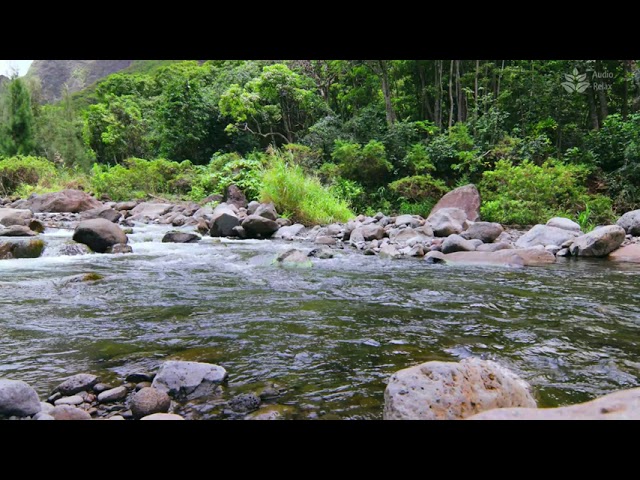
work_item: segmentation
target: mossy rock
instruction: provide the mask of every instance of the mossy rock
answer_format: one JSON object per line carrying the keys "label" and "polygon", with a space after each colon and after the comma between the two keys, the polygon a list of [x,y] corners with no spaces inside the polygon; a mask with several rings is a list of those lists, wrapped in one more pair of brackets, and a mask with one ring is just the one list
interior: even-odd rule
{"label": "mossy rock", "polygon": [[0,259],[39,258],[42,254],[45,247],[45,242],[40,239],[32,239],[30,240],[22,240],[14,241],[12,240],[0,243]]}

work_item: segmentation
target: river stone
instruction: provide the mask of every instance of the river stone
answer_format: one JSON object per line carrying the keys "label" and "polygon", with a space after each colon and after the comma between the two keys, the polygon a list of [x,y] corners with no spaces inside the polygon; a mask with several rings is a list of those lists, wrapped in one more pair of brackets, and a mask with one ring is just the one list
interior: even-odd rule
{"label": "river stone", "polygon": [[619,218],[616,224],[621,227],[625,230],[627,234],[634,236],[640,236],[640,209],[631,211],[624,214]]}
{"label": "river stone", "polygon": [[634,388],[615,392],[584,403],[569,406],[554,408],[504,408],[488,410],[468,418],[470,420],[640,420],[640,388]]}
{"label": "river stone", "polygon": [[480,240],[484,243],[493,243],[504,231],[503,227],[499,223],[491,222],[476,222],[467,227],[469,228],[460,235],[465,239],[470,240],[475,239]]}
{"label": "river stone", "polygon": [[462,251],[476,251],[476,245],[469,240],[467,240],[460,235],[454,234],[447,237],[442,244],[441,250],[444,254]]}
{"label": "river stone", "polygon": [[130,210],[131,215],[134,219],[138,220],[138,219],[142,220],[146,217],[150,220],[156,220],[158,219],[170,211],[171,211],[174,205],[166,203],[162,203],[142,202]]}
{"label": "river stone", "polygon": [[257,215],[249,215],[243,220],[242,225],[246,232],[248,237],[252,238],[259,237],[269,237],[281,227],[273,220]]}
{"label": "river stone", "polygon": [[207,363],[180,361],[166,361],[162,365],[153,382],[152,387],[164,392],[175,398],[195,398],[201,396],[210,394],[217,390],[219,384],[229,376],[224,368],[217,365]]}
{"label": "river stone", "polygon": [[311,267],[312,263],[309,259],[307,254],[297,249],[291,249],[281,254],[276,258],[276,262],[282,265],[289,266]]}
{"label": "river stone", "polygon": [[608,255],[607,259],[614,261],[623,262],[640,263],[640,244],[631,244],[622,247],[614,251]]}
{"label": "river stone", "polygon": [[61,213],[65,212],[78,213],[97,208],[103,207],[102,203],[83,191],[69,189],[63,191],[38,195],[34,194],[27,199],[26,206],[32,211],[38,213],[44,212],[49,213]]}
{"label": "river stone", "polygon": [[248,204],[246,197],[242,191],[237,186],[232,184],[228,186],[225,190],[224,198],[224,202],[228,204],[232,204],[239,208],[246,208]]}
{"label": "river stone", "polygon": [[314,242],[315,243],[321,245],[336,245],[337,241],[335,237],[328,236],[324,235],[326,236],[317,236]]}
{"label": "river stone", "polygon": [[44,233],[45,229],[44,225],[41,221],[34,219],[30,221],[29,222],[27,226],[33,231],[37,233]]}
{"label": "river stone", "polygon": [[500,250],[509,249],[513,248],[511,244],[504,242],[499,242],[497,243],[483,244],[476,247],[476,251],[490,252],[494,252]]}
{"label": "river stone", "polygon": [[625,230],[621,227],[617,225],[610,225],[598,228],[590,232],[575,239],[570,248],[571,254],[575,256],[600,257],[606,256],[621,246],[625,239]]}
{"label": "river stone", "polygon": [[56,388],[63,396],[70,396],[83,391],[87,391],[97,384],[99,379],[96,375],[82,373],[69,377]]}
{"label": "river stone", "polygon": [[32,219],[33,215],[32,210],[26,209],[0,208],[0,224],[8,227],[14,225],[27,226]]}
{"label": "river stone", "polygon": [[246,413],[251,412],[258,409],[261,405],[261,401],[260,397],[253,393],[244,393],[236,396],[229,401],[229,407],[235,412],[242,413]]}
{"label": "river stone", "polygon": [[210,236],[215,237],[228,237],[233,235],[233,228],[241,224],[236,214],[231,207],[225,204],[219,204],[214,210],[211,216],[211,219],[209,223],[211,225],[210,232]]}
{"label": "river stone", "polygon": [[138,202],[134,201],[127,201],[123,202],[119,202],[114,205],[113,208],[118,211],[128,211],[133,209],[137,206]]}
{"label": "river stone", "polygon": [[55,420],[55,419],[52,415],[44,413],[39,413],[34,416],[33,419],[36,420],[43,420],[41,421],[50,420]]}
{"label": "river stone", "polygon": [[257,215],[271,220],[277,220],[278,216],[277,212],[273,203],[266,204],[260,204],[255,211],[253,215]]}
{"label": "river stone", "polygon": [[468,226],[465,212],[463,210],[456,208],[442,208],[431,214],[427,220],[433,231],[435,236],[442,237],[446,237],[453,234],[459,234],[465,230]]}
{"label": "river stone", "polygon": [[0,228],[0,237],[33,237],[38,235],[37,232],[32,231],[28,226],[17,225],[13,225],[7,228]]}
{"label": "river stone", "polygon": [[49,414],[56,420],[91,420],[90,414],[79,408],[73,406],[67,405],[56,406]]}
{"label": "river stone", "polygon": [[399,244],[405,244],[409,246],[412,246],[417,243],[428,243],[431,239],[432,235],[428,235],[418,230],[411,227],[406,228],[398,231],[396,231],[392,236],[390,232],[390,240],[391,240]]}
{"label": "river stone", "polygon": [[247,213],[250,215],[255,214],[255,213],[257,209],[261,204],[255,200],[250,202],[249,203],[247,207]]}
{"label": "river stone", "polygon": [[0,379],[0,415],[5,415],[7,416],[16,415],[20,417],[31,416],[41,411],[41,406],[37,394],[33,388],[23,381],[4,379]]}
{"label": "river stone", "polygon": [[406,225],[410,227],[415,228],[419,227],[423,223],[418,219],[411,215],[401,215],[397,217],[396,216],[395,225],[398,226]]}
{"label": "river stone", "polygon": [[114,245],[107,248],[105,252],[105,253],[112,254],[121,254],[132,253],[133,251],[132,247],[129,245],[128,245],[120,243]]}
{"label": "river stone", "polygon": [[[471,183],[453,190],[444,195],[433,208],[430,213],[429,217],[433,216],[436,212],[446,208],[458,208],[464,211],[468,220],[474,222],[480,219],[480,210],[481,198],[476,186]],[[450,232],[453,233],[460,233],[458,232]]]}
{"label": "river stone", "polygon": [[379,240],[385,237],[385,232],[384,228],[379,225],[375,224],[370,224],[359,227],[355,229],[351,233],[351,243],[357,243],[366,241]]}
{"label": "river stone", "polygon": [[21,239],[6,237],[6,240],[0,242],[0,259],[37,258],[41,256],[45,248],[45,244],[43,240],[39,239]]}
{"label": "river stone", "polygon": [[83,403],[84,401],[83,397],[82,397],[78,395],[72,395],[74,396],[63,397],[55,401],[55,406],[62,405],[79,405]]}
{"label": "river stone", "polygon": [[99,218],[90,220],[81,221],[74,231],[73,240],[88,246],[94,251],[100,253],[105,253],[108,247],[118,244],[127,244],[128,238],[121,228],[106,219]]}
{"label": "river stone", "polygon": [[123,416],[119,415],[114,415],[110,417],[105,420],[111,420],[122,421],[126,419]]}
{"label": "river stone", "polygon": [[549,226],[562,229],[575,232],[581,234],[581,230],[580,225],[573,221],[567,218],[561,217],[552,217],[545,225]]}
{"label": "river stone", "polygon": [[120,386],[109,390],[104,391],[98,394],[97,400],[101,403],[105,403],[114,402],[125,399],[128,393],[128,389],[124,386]]}
{"label": "river stone", "polygon": [[513,372],[492,361],[475,358],[468,358],[458,362],[446,362],[434,361],[401,370],[392,375],[386,388],[384,396],[385,400],[383,416],[384,420],[444,420],[463,419],[478,413],[495,408],[516,407],[536,407],[536,403],[530,392],[530,386]]}
{"label": "river stone", "polygon": [[527,249],[505,249],[492,252],[483,252],[479,251],[467,252],[458,252],[447,254],[441,254],[440,261],[453,264],[470,264],[489,265],[508,266],[513,267],[545,265],[555,263],[556,260],[554,255],[543,248],[531,248]]}
{"label": "river stone", "polygon": [[181,416],[176,414],[162,413],[154,413],[156,414],[149,415],[142,418],[140,419],[143,420],[163,420],[161,421],[168,420],[186,420]]}
{"label": "river stone", "polygon": [[41,412],[46,414],[50,414],[54,407],[52,404],[45,402],[40,402],[41,410]]}
{"label": "river stone", "polygon": [[528,248],[540,245],[544,247],[548,245],[556,245],[560,246],[565,242],[573,239],[580,234],[576,232],[560,228],[538,224],[533,227],[518,239],[515,244],[516,248]]}
{"label": "river stone", "polygon": [[401,253],[397,250],[395,246],[388,244],[386,244],[380,248],[379,254],[380,258],[391,259],[395,259],[401,256]]}
{"label": "river stone", "polygon": [[155,375],[144,372],[135,372],[127,375],[124,382],[130,383],[151,382]]}
{"label": "river stone", "polygon": [[174,231],[170,231],[165,234],[162,239],[162,243],[196,243],[200,241],[201,237],[195,233],[191,233]]}
{"label": "river stone", "polygon": [[130,404],[131,410],[135,418],[141,418],[156,413],[167,413],[169,409],[171,401],[166,392],[150,387],[146,387],[141,389],[133,395]]}
{"label": "river stone", "polygon": [[310,257],[314,257],[320,259],[329,259],[334,257],[334,253],[333,252],[330,248],[326,247],[320,247],[322,248],[317,248],[312,250],[307,256]]}
{"label": "river stone", "polygon": [[80,220],[86,220],[100,218],[105,219],[113,223],[117,223],[122,217],[122,214],[112,208],[104,207],[97,208],[85,211],[80,214]]}
{"label": "river stone", "polygon": [[288,240],[292,240],[296,236],[300,234],[304,229],[304,225],[300,224],[293,224],[295,225],[281,227],[274,233],[273,238],[278,239]]}

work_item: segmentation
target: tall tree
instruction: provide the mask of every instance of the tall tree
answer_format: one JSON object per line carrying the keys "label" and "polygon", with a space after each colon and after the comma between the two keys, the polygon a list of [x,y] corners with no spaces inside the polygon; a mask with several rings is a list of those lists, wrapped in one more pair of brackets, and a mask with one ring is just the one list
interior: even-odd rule
{"label": "tall tree", "polygon": [[35,147],[34,136],[34,119],[31,104],[31,99],[29,91],[23,80],[19,78],[14,78],[9,85],[6,95],[5,108],[5,118],[0,131],[0,151],[7,155],[28,155],[33,153]]}

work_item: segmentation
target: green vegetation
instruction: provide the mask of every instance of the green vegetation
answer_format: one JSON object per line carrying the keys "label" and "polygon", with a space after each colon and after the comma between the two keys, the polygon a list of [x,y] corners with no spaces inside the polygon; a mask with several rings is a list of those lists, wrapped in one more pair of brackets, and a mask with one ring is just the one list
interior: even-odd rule
{"label": "green vegetation", "polygon": [[[640,72],[635,61],[605,60],[497,60],[388,60],[204,61],[140,61],[53,105],[39,105],[37,85],[29,79],[15,79],[0,86],[0,195],[22,195],[75,185],[116,200],[158,195],[199,201],[235,183],[250,199],[272,199],[283,213],[307,223],[344,219],[355,213],[413,213],[426,216],[441,194],[470,182],[478,185],[483,196],[482,217],[506,224],[544,223],[551,215],[566,215],[588,229],[640,205]],[[581,93],[566,91],[562,84],[575,67],[594,86]]]}

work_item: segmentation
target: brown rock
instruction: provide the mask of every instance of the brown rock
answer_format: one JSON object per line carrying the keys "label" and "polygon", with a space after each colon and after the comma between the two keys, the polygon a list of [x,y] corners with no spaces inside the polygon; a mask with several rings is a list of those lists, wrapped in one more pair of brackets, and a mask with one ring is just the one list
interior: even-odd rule
{"label": "brown rock", "polygon": [[460,264],[479,264],[492,265],[515,266],[530,266],[543,265],[555,263],[556,259],[552,253],[540,248],[531,248],[527,249],[504,249],[492,252],[479,251],[467,252],[458,252],[446,254],[442,254],[439,258],[447,263]]}
{"label": "brown rock", "polygon": [[56,420],[91,420],[90,414],[78,408],[68,405],[61,405],[56,407],[49,413]]}
{"label": "brown rock", "polygon": [[164,392],[154,388],[148,387],[143,388],[133,395],[130,406],[134,417],[136,418],[140,418],[157,413],[164,413],[168,412],[171,401],[169,396]]}
{"label": "brown rock", "polygon": [[62,213],[65,212],[78,213],[93,209],[100,208],[103,206],[101,202],[82,191],[69,189],[58,192],[50,193],[39,195],[35,195],[27,200],[26,205],[32,212]]}
{"label": "brown rock", "polygon": [[428,216],[430,217],[439,210],[445,208],[458,208],[464,210],[468,220],[475,222],[480,218],[480,214],[479,210],[481,202],[480,195],[475,185],[471,184],[455,189],[444,195],[433,208]]}
{"label": "brown rock", "polygon": [[607,259],[614,261],[623,262],[640,263],[640,244],[631,244],[622,247],[614,251],[608,255]]}

